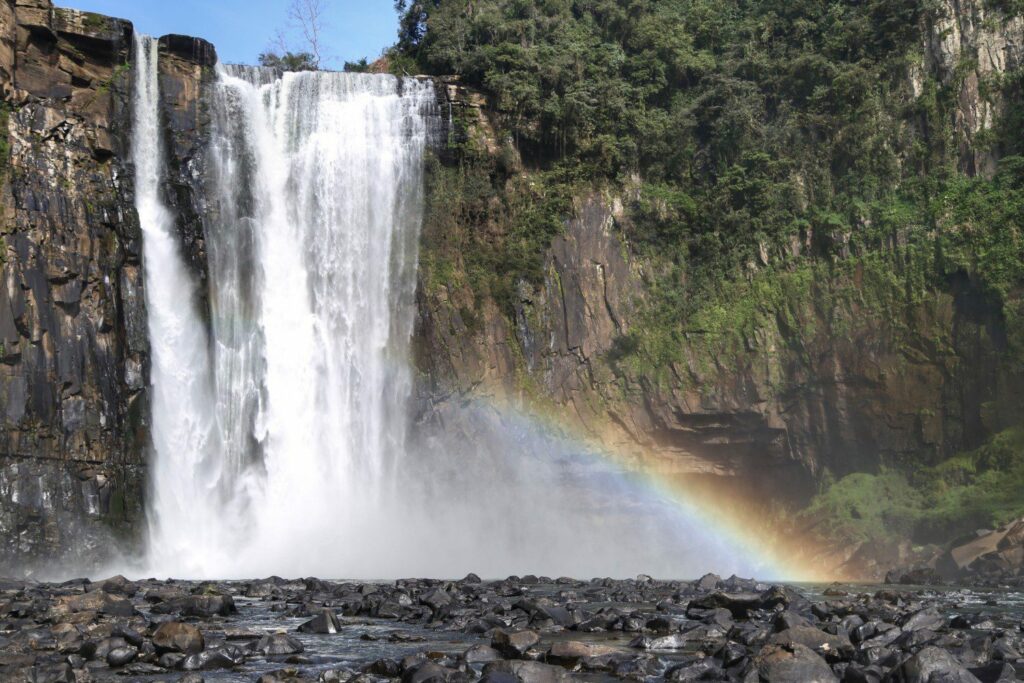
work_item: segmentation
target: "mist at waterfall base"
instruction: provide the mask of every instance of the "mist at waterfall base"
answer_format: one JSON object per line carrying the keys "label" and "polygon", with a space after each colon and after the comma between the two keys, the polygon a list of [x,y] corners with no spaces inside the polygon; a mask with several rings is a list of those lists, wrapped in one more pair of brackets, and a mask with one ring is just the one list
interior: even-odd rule
{"label": "mist at waterfall base", "polygon": [[431,82],[383,75],[275,72],[249,67],[220,67],[212,101],[211,143],[204,171],[209,209],[205,227],[209,273],[208,312],[201,309],[195,284],[176,243],[174,215],[162,200],[165,162],[159,129],[158,52],[154,41],[140,36],[137,43],[134,149],[139,217],[143,225],[147,299],[152,358],[152,444],[147,546],[144,561],[124,573],[183,578],[250,578],[272,575],[336,578],[458,577],[472,571],[491,578],[516,573],[587,576],[651,574],[681,578],[708,572],[778,575],[779,569],[747,551],[699,515],[578,444],[521,415],[472,402],[410,432],[412,373],[408,360],[414,321],[417,249],[423,206],[423,156],[443,131]]}

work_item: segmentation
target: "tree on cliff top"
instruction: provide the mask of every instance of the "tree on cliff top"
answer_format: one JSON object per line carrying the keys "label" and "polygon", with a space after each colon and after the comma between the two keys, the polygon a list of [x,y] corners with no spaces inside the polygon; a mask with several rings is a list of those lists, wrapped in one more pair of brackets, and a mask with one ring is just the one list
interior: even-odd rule
{"label": "tree on cliff top", "polygon": [[298,53],[286,52],[282,55],[272,51],[268,51],[259,56],[260,65],[266,67],[279,69],[283,71],[313,71],[318,70],[318,65],[312,54],[304,52]]}
{"label": "tree on cliff top", "polygon": [[[319,70],[326,61],[322,37],[327,27],[325,16],[329,0],[292,0],[288,10],[288,21],[286,29],[277,31],[270,49],[260,55],[260,65],[290,71],[300,71]],[[298,33],[303,47],[299,50],[293,49],[288,35]]]}

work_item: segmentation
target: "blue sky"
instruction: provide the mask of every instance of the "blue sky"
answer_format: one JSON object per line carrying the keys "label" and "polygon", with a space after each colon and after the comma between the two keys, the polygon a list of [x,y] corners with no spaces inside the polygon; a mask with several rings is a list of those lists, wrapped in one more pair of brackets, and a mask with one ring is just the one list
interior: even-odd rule
{"label": "blue sky", "polygon": [[[215,44],[221,61],[235,63],[255,63],[259,54],[267,48],[277,29],[286,25],[289,0],[56,0],[55,5],[90,11],[131,20],[139,31],[156,36],[173,33],[203,37]],[[340,68],[345,60],[353,61],[361,57],[376,58],[384,48],[394,43],[397,35],[397,20],[392,0],[326,0],[329,7],[328,26],[324,41],[332,60],[326,66]]]}

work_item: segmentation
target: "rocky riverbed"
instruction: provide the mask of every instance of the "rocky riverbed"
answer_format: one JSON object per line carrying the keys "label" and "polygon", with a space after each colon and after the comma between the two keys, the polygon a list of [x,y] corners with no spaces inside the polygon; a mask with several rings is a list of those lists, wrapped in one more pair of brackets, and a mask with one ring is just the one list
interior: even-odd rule
{"label": "rocky riverbed", "polygon": [[643,576],[628,580],[596,579],[589,581],[527,576],[487,582],[471,575],[460,581],[412,580],[376,583],[273,578],[241,582],[130,581],[120,576],[97,582],[76,580],[54,585],[5,579],[0,585],[0,680],[39,683],[131,681],[367,682],[400,679],[405,683],[476,681],[542,683],[567,679],[778,682],[843,681],[962,682],[1019,681],[1024,673],[1024,594],[1011,589],[941,589],[883,586],[786,586],[708,575],[694,582],[659,581]]}

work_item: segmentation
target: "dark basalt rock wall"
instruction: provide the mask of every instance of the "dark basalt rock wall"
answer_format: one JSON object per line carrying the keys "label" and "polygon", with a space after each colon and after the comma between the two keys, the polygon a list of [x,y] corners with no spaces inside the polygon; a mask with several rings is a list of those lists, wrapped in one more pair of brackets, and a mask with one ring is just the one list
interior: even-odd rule
{"label": "dark basalt rock wall", "polygon": [[168,163],[166,196],[168,203],[175,211],[185,257],[200,284],[200,295],[205,297],[207,272],[203,219],[207,212],[204,171],[209,138],[209,86],[215,78],[214,68],[217,62],[215,47],[205,40],[179,35],[167,35],[159,40],[160,51],[159,70]]}
{"label": "dark basalt rock wall", "polygon": [[[0,138],[6,145],[0,167],[0,407],[0,573],[69,563],[80,569],[110,555],[118,541],[133,542],[141,525],[149,428],[147,387],[150,364],[142,267],[142,237],[135,209],[131,152],[133,27],[125,21],[53,7],[48,0],[0,1],[0,79],[5,99]],[[168,197],[179,210],[185,251],[200,272],[203,258],[201,231],[195,218],[200,202],[191,163],[201,145],[200,89],[216,59],[212,47],[202,41],[172,36],[162,40],[161,78],[170,162]]]}
{"label": "dark basalt rock wall", "polygon": [[141,264],[141,235],[133,204],[129,153],[131,24],[56,8],[39,0],[0,3],[2,45],[13,49],[2,56],[7,127],[1,132],[9,149],[2,180],[2,280],[0,284],[0,395],[4,407],[0,440],[0,558],[25,562],[70,560],[105,543],[109,531],[125,532],[140,508],[141,456],[147,437],[146,377],[149,360]]}

